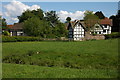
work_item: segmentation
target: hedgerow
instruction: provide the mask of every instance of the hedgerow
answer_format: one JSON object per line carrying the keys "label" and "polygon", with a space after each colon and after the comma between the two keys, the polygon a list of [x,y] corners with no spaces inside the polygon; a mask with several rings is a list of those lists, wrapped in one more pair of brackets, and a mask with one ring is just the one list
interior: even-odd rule
{"label": "hedgerow", "polygon": [[120,37],[120,33],[118,32],[114,32],[110,34],[106,34],[105,36],[105,40],[106,39],[119,38]]}
{"label": "hedgerow", "polygon": [[2,42],[17,42],[30,41],[40,41],[43,40],[39,37],[35,37],[23,36],[2,36]]}

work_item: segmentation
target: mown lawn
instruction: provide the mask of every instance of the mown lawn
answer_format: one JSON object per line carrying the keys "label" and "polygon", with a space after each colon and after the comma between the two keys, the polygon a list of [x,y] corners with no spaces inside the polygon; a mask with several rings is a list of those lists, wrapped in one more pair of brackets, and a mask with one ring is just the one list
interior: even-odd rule
{"label": "mown lawn", "polygon": [[[108,40],[103,40],[93,41],[73,42],[20,42],[4,43],[2,44],[3,52],[3,77],[5,78],[10,77],[14,78],[15,77],[19,78],[26,77],[30,77],[36,78],[34,77],[45,78],[51,78],[49,77],[55,78],[59,77],[60,78],[73,78],[77,77],[82,78],[95,78],[93,77],[102,78],[113,78],[117,77],[118,59],[118,39],[112,39]],[[45,72],[44,74],[44,70],[48,70]],[[33,76],[29,76],[32,74],[34,74]],[[14,66],[15,68],[15,69],[13,68]],[[15,65],[18,64],[20,65]],[[25,70],[25,75],[24,73]]]}
{"label": "mown lawn", "polygon": [[68,68],[54,67],[45,67],[29,65],[13,64],[3,63],[3,77],[6,78],[113,78],[117,77],[117,70],[113,70],[99,69],[72,69]]}

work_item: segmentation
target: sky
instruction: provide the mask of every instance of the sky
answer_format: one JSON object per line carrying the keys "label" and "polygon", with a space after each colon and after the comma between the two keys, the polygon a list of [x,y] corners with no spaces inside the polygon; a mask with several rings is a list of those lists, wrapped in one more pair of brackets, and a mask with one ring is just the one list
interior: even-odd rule
{"label": "sky", "polygon": [[[26,2],[116,2],[120,1],[120,0],[19,0],[17,1]],[[12,0],[3,0],[3,2],[10,2]]]}
{"label": "sky", "polygon": [[[0,10],[0,15],[1,15],[5,18],[6,18],[8,24],[10,24],[17,23],[18,21],[17,16],[20,16],[22,13],[23,12],[28,9],[31,10],[37,10],[39,8],[46,12],[46,11],[55,10],[60,18],[61,21],[64,22],[66,18],[67,16],[68,18],[68,16],[72,18],[72,20],[79,19],[83,19],[84,15],[84,13],[87,9],[88,10],[95,12],[98,11],[102,11],[106,17],[110,17],[112,15],[116,15],[118,8],[118,0],[109,0],[109,1],[111,2],[107,2],[108,1],[108,0],[104,0],[105,2],[85,2],[86,1],[86,0],[84,0],[84,2],[76,2],[71,2],[71,0],[68,1],[70,2],[42,2],[34,0],[33,2],[33,0],[29,0],[29,2],[26,1],[28,0],[14,0],[9,2],[9,0],[4,0],[4,2],[2,2],[2,8]],[[43,0],[46,1],[47,1],[47,0]],[[97,0],[100,1],[102,0]],[[63,0],[65,1],[67,0]],[[87,0],[87,1],[88,1],[90,0]],[[95,0],[91,0],[93,1]],[[52,0],[49,0],[50,1]]]}

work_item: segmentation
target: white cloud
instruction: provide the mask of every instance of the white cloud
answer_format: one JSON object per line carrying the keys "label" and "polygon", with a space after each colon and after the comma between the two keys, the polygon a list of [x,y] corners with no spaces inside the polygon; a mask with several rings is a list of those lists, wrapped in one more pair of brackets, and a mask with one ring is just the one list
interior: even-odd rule
{"label": "white cloud", "polygon": [[2,12],[0,10],[0,16],[2,16]]}
{"label": "white cloud", "polygon": [[[5,11],[5,13],[4,11],[2,15],[5,17],[8,24],[16,23],[20,20],[17,19],[17,16],[19,16],[25,11],[28,9],[31,10],[36,10],[40,8],[40,6],[39,5],[35,5],[29,6],[19,1],[13,0],[13,1],[6,5],[4,5]],[[71,17],[72,20],[79,19],[83,19],[84,15],[84,12],[86,11],[80,11],[72,12],[64,11],[60,10],[62,11],[57,12],[58,16],[59,16],[61,21],[64,22],[65,22],[67,17]]]}
{"label": "white cloud", "polygon": [[59,16],[61,21],[64,22],[65,22],[67,17],[71,17],[72,20],[74,20],[78,19],[80,19],[78,20],[83,19],[84,15],[84,12],[86,11],[77,11],[73,13],[72,12],[62,11],[62,10],[59,12],[57,12],[58,16]]}
{"label": "white cloud", "polygon": [[13,0],[12,2],[4,6],[4,7],[6,10],[6,12],[4,12],[4,16],[6,17],[8,23],[13,23],[18,21],[19,20],[15,17],[22,15],[21,14],[28,9],[31,10],[36,10],[40,8],[40,6],[39,5],[35,5],[29,6],[22,3],[23,2]]}

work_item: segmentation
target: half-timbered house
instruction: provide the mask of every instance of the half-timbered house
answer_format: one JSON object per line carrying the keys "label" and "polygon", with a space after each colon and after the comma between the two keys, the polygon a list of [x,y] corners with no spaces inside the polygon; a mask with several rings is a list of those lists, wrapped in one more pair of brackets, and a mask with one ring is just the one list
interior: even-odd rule
{"label": "half-timbered house", "polygon": [[67,28],[69,32],[68,31],[68,36],[69,40],[76,40],[80,41],[84,38],[85,34],[85,28],[83,23],[81,22],[79,21],[81,20],[77,20],[69,22],[68,27],[69,28]]}

